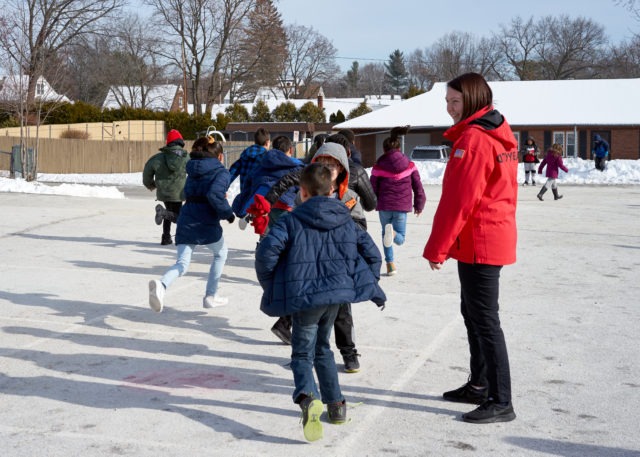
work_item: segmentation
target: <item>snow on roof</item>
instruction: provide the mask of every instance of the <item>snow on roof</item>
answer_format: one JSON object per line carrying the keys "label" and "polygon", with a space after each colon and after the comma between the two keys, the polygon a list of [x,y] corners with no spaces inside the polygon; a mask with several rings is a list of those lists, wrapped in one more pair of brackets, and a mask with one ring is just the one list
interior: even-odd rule
{"label": "snow on roof", "polygon": [[[501,81],[489,82],[493,95],[495,108],[501,112],[512,126],[563,125],[569,126],[580,125],[640,125],[640,112],[637,108],[640,104],[640,79],[594,79],[587,80]],[[446,110],[445,96],[447,83],[441,82],[435,84],[430,91],[402,102],[336,125],[335,128],[367,129],[387,129],[396,126],[409,125],[415,128],[445,128],[451,126],[452,121]]]}
{"label": "snow on roof", "polygon": [[[142,108],[142,86],[111,86],[103,104],[103,109],[119,109],[124,105],[135,108]],[[169,111],[173,103],[176,94],[180,86],[173,84],[166,84],[164,85],[157,85],[145,87],[146,93],[145,97],[146,103],[145,109],[159,111]]]}
{"label": "snow on roof", "polygon": [[[29,80],[29,75],[23,75],[19,76],[15,75],[2,76],[0,83],[0,100],[7,101],[14,101],[20,99],[20,94],[26,94]],[[36,83],[35,94],[35,99],[43,101],[68,103],[72,101],[64,95],[57,93],[43,76],[39,76]]]}
{"label": "snow on roof", "polygon": [[[330,114],[336,114],[339,109],[346,117],[354,109],[358,107],[365,99],[365,97],[357,98],[323,98],[323,107],[328,121]],[[366,102],[368,107],[375,111],[379,109],[403,102],[401,98],[397,96],[393,99],[389,96],[366,96]],[[290,102],[294,104],[297,109],[309,102],[317,105],[317,98],[309,99],[294,99],[270,98],[264,100],[270,112],[283,103]],[[212,107],[212,118],[215,118],[217,113],[224,113],[225,109],[232,104],[217,104]],[[251,113],[255,103],[240,103]]]}

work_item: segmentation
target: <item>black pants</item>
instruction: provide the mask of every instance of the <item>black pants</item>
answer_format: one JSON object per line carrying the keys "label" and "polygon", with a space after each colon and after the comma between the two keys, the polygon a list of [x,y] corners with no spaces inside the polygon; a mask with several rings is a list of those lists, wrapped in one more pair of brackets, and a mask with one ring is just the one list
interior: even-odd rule
{"label": "black pants", "polygon": [[594,160],[595,164],[595,168],[603,172],[606,166],[606,157],[595,157]]}
{"label": "black pants", "polygon": [[[334,324],[334,328],[336,347],[339,349],[342,356],[352,355],[357,352],[355,345],[355,333],[351,308],[351,304],[342,304],[339,308]],[[292,325],[291,316],[281,316],[275,324],[277,326],[282,326],[290,329]]]}
{"label": "black pants", "polygon": [[[182,202],[163,202],[167,211],[172,211],[175,215],[176,222],[182,207]],[[171,221],[164,218],[163,223],[163,235],[170,236],[171,232]]]}
{"label": "black pants", "polygon": [[499,294],[499,281],[501,266],[496,266],[458,262],[458,272],[461,285],[461,311],[467,331],[470,354],[471,385],[488,386],[488,396],[498,402],[511,402],[511,384],[509,363],[505,339],[500,325],[498,300]]}

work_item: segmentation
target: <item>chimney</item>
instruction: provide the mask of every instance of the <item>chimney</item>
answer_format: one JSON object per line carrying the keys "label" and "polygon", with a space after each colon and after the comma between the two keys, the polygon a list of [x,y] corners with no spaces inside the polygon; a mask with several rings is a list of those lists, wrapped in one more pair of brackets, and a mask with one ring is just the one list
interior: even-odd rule
{"label": "chimney", "polygon": [[323,109],[324,92],[321,86],[320,88],[317,95],[317,104],[318,108]]}

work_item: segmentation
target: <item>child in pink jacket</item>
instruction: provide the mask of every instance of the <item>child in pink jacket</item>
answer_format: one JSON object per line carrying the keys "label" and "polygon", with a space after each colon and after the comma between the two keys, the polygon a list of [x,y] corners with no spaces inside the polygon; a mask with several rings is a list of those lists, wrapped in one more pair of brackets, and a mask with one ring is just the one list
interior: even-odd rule
{"label": "child in pink jacket", "polygon": [[551,187],[555,200],[561,199],[563,196],[558,194],[557,183],[559,169],[562,169],[566,173],[568,173],[568,169],[564,166],[562,158],[563,148],[561,144],[554,143],[548,151],[546,156],[541,163],[538,170],[538,174],[542,174],[544,167],[547,166],[546,176],[548,179],[537,195],[537,197],[540,201],[544,201],[542,197],[549,187]]}

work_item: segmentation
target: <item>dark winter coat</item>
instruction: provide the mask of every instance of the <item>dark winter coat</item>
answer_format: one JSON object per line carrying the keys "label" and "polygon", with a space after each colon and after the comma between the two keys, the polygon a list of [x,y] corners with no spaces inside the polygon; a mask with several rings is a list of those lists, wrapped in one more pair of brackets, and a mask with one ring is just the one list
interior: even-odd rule
{"label": "dark winter coat", "polygon": [[[244,188],[235,198],[232,205],[235,215],[242,217],[246,212],[246,208],[255,194],[259,193],[264,196],[274,184],[282,177],[292,172],[303,168],[303,162],[287,155],[281,151],[276,149],[272,149],[265,153],[265,154],[258,167],[246,179]],[[289,189],[280,196],[278,201],[284,205],[291,207],[293,206],[298,188],[297,186]]]}
{"label": "dark winter coat", "polygon": [[609,145],[607,141],[603,139],[598,135],[595,135],[594,140],[595,140],[593,150],[594,155],[599,158],[607,157],[609,153]]}
{"label": "dark winter coat", "polygon": [[378,200],[376,210],[381,211],[391,211],[410,212],[414,210],[420,212],[424,209],[426,198],[419,173],[414,163],[409,160],[400,150],[391,150],[382,155],[373,167],[370,180]]}
{"label": "dark winter coat", "polygon": [[175,239],[176,244],[182,244],[205,245],[219,241],[222,236],[222,228],[219,221],[229,219],[233,214],[226,197],[226,193],[229,187],[230,177],[229,173],[221,162],[214,158],[191,159],[186,166],[188,176],[184,189],[186,201],[179,214]]}
{"label": "dark winter coat", "polygon": [[[368,175],[362,166],[348,159],[349,171],[348,187],[358,195],[360,203],[364,211],[371,211],[375,209],[377,202],[377,198],[371,186]],[[299,180],[302,173],[302,168],[281,178],[271,189],[265,197],[271,204],[275,203],[282,194],[290,188],[299,184]]]}
{"label": "dark winter coat", "polygon": [[143,184],[146,188],[151,190],[156,189],[156,197],[158,201],[167,202],[177,202],[184,201],[183,189],[185,184],[186,178],[185,166],[188,160],[188,154],[180,145],[171,144],[160,149],[160,152],[151,157],[146,163],[143,170]]}
{"label": "dark winter coat", "polygon": [[359,302],[371,300],[380,305],[386,301],[386,296],[378,284],[381,261],[380,252],[371,238],[366,232],[356,227],[347,207],[337,199],[319,196],[311,198],[280,218],[257,247],[255,266],[258,279],[264,291],[260,309],[269,316],[282,316],[322,306]]}

